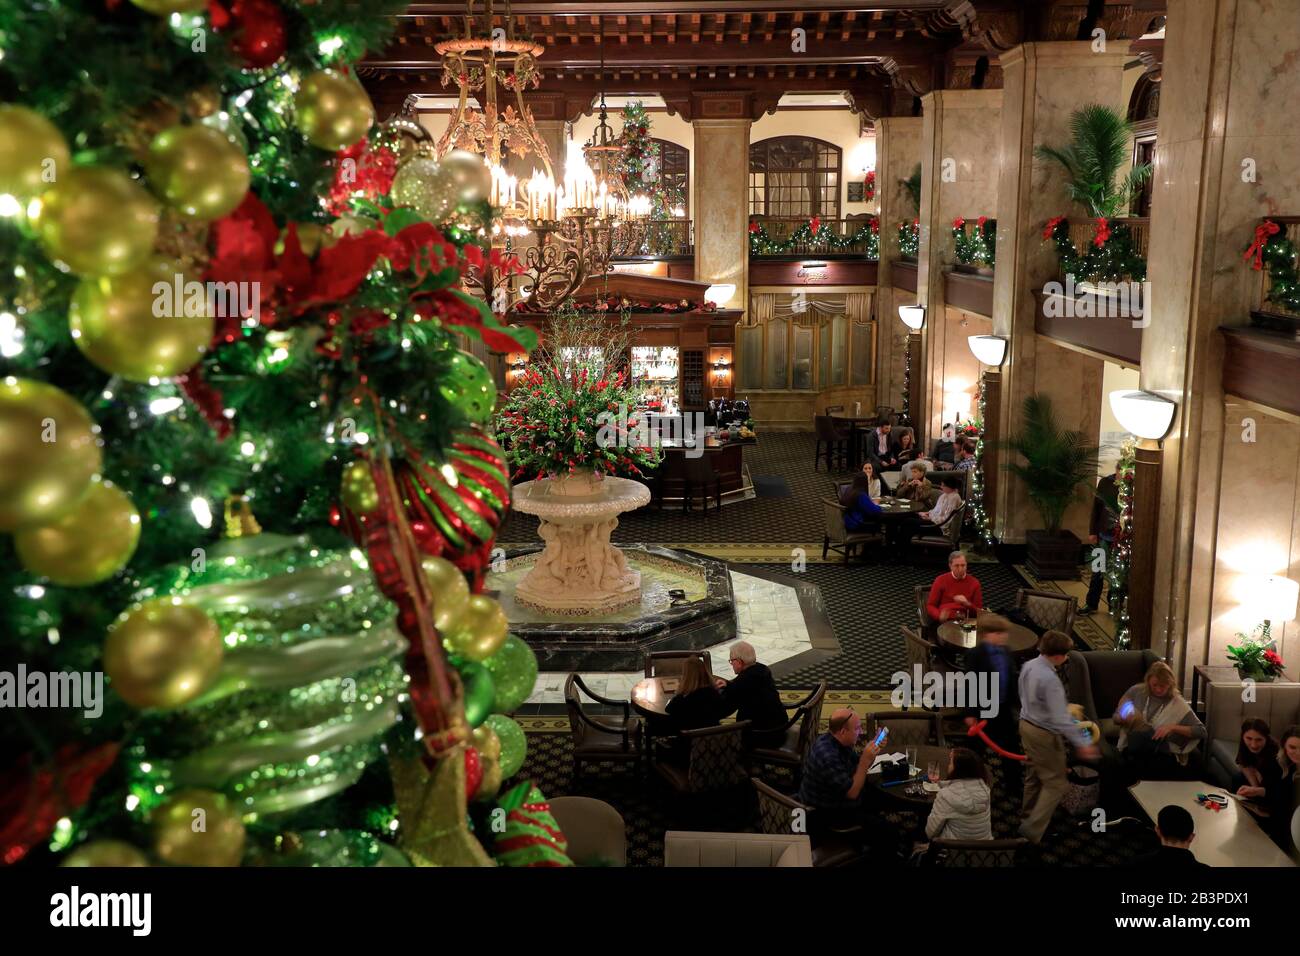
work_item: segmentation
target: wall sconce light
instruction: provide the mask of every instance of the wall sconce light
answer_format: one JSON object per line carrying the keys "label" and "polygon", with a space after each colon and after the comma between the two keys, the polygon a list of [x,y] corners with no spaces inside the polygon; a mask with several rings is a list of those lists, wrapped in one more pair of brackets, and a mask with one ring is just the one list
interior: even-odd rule
{"label": "wall sconce light", "polygon": [[736,285],[731,283],[711,285],[704,293],[705,300],[711,303],[718,308],[722,308],[729,302],[734,295],[736,290]]}
{"label": "wall sconce light", "polygon": [[1278,575],[1267,575],[1252,590],[1251,608],[1263,616],[1262,639],[1265,643],[1271,640],[1271,622],[1275,620],[1284,622],[1294,620],[1297,612],[1297,603],[1300,598],[1300,583]]}
{"label": "wall sconce light", "polygon": [[827,267],[827,262],[819,260],[802,261],[801,266],[806,269],[822,269]]}
{"label": "wall sconce light", "polygon": [[1177,405],[1171,401],[1153,393],[1141,390],[1118,390],[1110,393],[1109,398],[1111,408],[1116,418],[1124,428],[1139,438],[1151,440],[1160,440],[1168,433]]}
{"label": "wall sconce light", "polygon": [[925,307],[918,305],[910,305],[906,306],[899,306],[898,311],[900,319],[913,331],[920,331],[924,324],[925,316]]}
{"label": "wall sconce light", "polygon": [[996,368],[1001,366],[1005,358],[1007,347],[1007,339],[996,335],[975,335],[967,337],[968,346],[979,362],[984,365]]}

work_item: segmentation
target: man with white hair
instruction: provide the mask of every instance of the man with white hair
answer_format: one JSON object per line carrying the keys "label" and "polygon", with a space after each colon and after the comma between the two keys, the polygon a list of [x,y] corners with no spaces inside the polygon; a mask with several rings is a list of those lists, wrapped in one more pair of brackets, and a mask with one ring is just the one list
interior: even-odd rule
{"label": "man with white hair", "polygon": [[715,684],[721,692],[726,708],[724,713],[737,712],[737,721],[751,721],[752,742],[758,746],[776,747],[784,742],[785,726],[789,719],[769,668],[757,661],[755,649],[749,642],[739,641],[730,646],[730,664],[736,676],[730,682],[715,676]]}

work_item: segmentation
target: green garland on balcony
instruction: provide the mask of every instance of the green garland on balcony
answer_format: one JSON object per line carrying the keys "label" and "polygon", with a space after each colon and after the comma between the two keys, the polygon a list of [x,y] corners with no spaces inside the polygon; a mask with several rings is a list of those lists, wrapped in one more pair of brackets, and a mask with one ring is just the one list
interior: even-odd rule
{"label": "green garland on balcony", "polygon": [[1119,509],[1119,522],[1107,561],[1106,574],[1109,587],[1107,601],[1116,626],[1115,637],[1117,649],[1129,649],[1131,645],[1130,622],[1127,608],[1128,578],[1132,562],[1133,518],[1133,484],[1134,480],[1136,439],[1130,437],[1122,443],[1116,486]]}
{"label": "green garland on balcony", "polygon": [[897,230],[897,236],[900,255],[905,258],[917,260],[919,251],[919,219],[914,219],[909,223],[905,221],[899,223]]}
{"label": "green garland on balcony", "polygon": [[969,265],[979,265],[991,268],[995,265],[996,249],[996,222],[991,220],[986,216],[979,216],[974,231],[966,232],[967,220],[959,217],[953,221],[954,254],[957,262]]}
{"label": "green garland on balcony", "polygon": [[879,220],[873,217],[851,235],[840,236],[827,229],[821,229],[820,217],[815,217],[800,225],[784,240],[772,238],[764,226],[755,220],[749,223],[750,253],[757,255],[793,255],[796,247],[801,245],[806,250],[824,253],[853,252],[853,246],[866,242],[864,257],[871,260],[878,259],[879,247]]}
{"label": "green garland on balcony", "polygon": [[1274,221],[1266,219],[1256,227],[1254,240],[1243,254],[1243,260],[1252,262],[1252,268],[1256,271],[1261,271],[1267,266],[1270,283],[1265,299],[1291,312],[1300,314],[1300,271],[1297,267],[1297,247],[1286,235],[1284,230]]}
{"label": "green garland on balcony", "polygon": [[1065,216],[1058,216],[1048,221],[1043,231],[1043,240],[1054,242],[1063,274],[1074,276],[1076,281],[1106,282],[1133,281],[1146,281],[1147,265],[1145,258],[1139,254],[1133,235],[1128,226],[1098,217],[1093,240],[1082,255],[1076,250],[1071,240],[1069,223]]}

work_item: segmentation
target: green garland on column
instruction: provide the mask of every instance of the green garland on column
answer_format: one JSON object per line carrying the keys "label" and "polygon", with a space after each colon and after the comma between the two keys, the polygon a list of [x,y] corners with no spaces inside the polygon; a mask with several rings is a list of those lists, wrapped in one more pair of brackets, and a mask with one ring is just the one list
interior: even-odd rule
{"label": "green garland on column", "polygon": [[1120,465],[1117,480],[1117,494],[1120,511],[1119,524],[1107,563],[1108,599],[1112,616],[1116,623],[1115,641],[1117,649],[1127,649],[1131,646],[1130,623],[1127,607],[1128,589],[1128,578],[1132,562],[1133,512],[1133,485],[1135,469],[1136,439],[1129,437],[1121,446]]}
{"label": "green garland on column", "polygon": [[984,498],[984,471],[985,429],[987,425],[984,380],[982,374],[977,403],[977,412],[979,420],[983,426],[976,439],[975,459],[976,463],[971,475],[971,491],[969,505],[978,540],[977,549],[983,551],[992,549],[996,544]]}

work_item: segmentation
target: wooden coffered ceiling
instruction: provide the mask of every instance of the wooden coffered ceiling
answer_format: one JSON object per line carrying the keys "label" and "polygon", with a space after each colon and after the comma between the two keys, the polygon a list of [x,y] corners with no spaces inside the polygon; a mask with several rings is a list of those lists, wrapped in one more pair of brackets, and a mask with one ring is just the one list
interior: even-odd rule
{"label": "wooden coffered ceiling", "polygon": [[[538,119],[572,119],[588,111],[597,92],[662,95],[670,108],[688,120],[707,115],[709,95],[742,96],[752,118],[774,110],[782,93],[844,91],[856,110],[870,117],[913,113],[914,98],[932,89],[1000,85],[998,53],[1028,39],[1073,39],[1099,25],[1111,40],[1138,38],[1164,10],[1165,0],[1132,0],[1126,3],[1073,0],[821,0],[805,4],[783,0],[513,0],[496,0],[497,24],[544,45],[541,87],[525,97]],[[382,115],[396,109],[408,93],[445,94],[435,43],[465,33],[465,2],[412,3],[398,18],[397,32],[386,49],[365,59],[358,70]],[[807,48],[795,51],[792,40],[800,28]]]}

